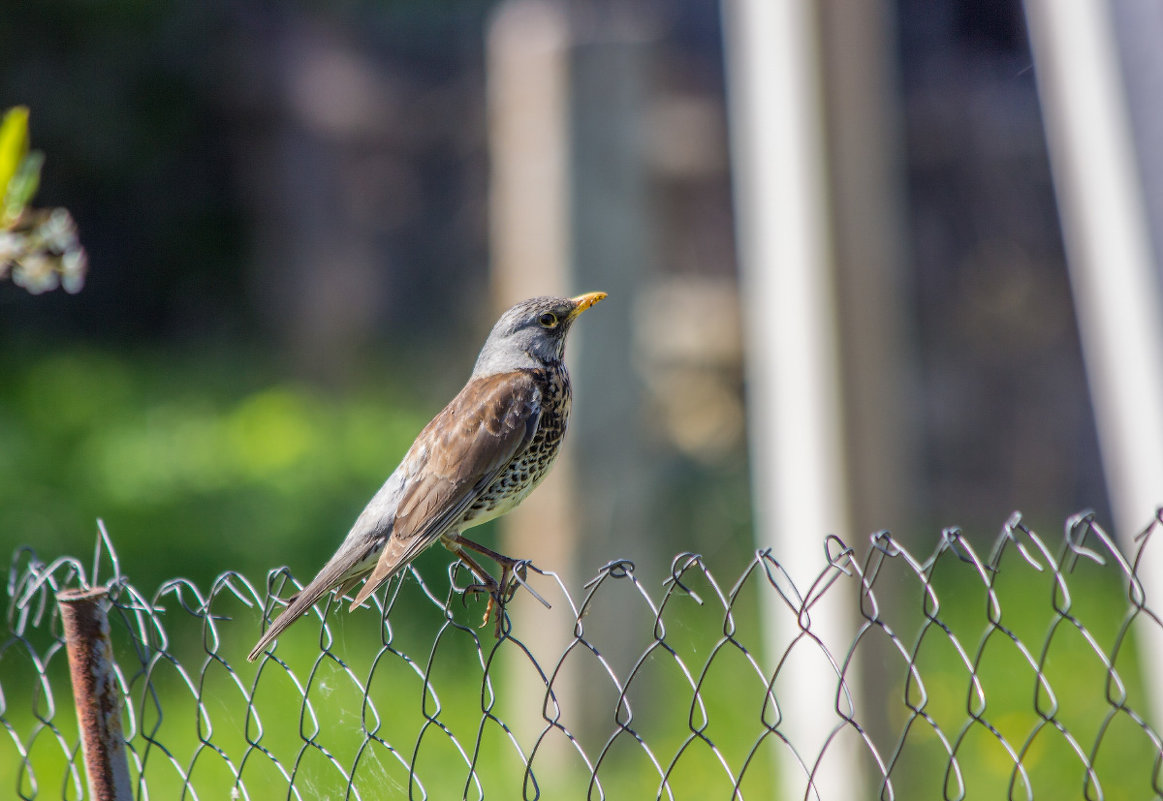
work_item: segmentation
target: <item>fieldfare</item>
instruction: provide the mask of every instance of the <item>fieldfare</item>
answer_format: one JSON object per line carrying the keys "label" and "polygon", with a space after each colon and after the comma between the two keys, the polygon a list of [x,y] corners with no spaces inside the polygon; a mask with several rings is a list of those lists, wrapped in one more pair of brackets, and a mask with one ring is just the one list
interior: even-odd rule
{"label": "fieldfare", "polygon": [[[516,304],[501,316],[482,347],[467,384],[420,433],[400,463],[359,516],[337,551],[306,587],[288,600],[286,609],[265,632],[247,658],[252,662],[291,624],[334,587],[341,597],[366,578],[350,606],[353,610],[427,548],[440,541],[469,567],[480,583],[469,589],[490,592],[489,615],[495,603],[501,603],[520,563],[462,537],[461,531],[502,515],[519,504],[547,474],[559,451],[571,407],[571,385],[563,359],[566,336],[578,315],[607,296],[596,291],[571,298],[539,297]],[[465,551],[472,551],[497,561],[503,572],[498,582]]]}

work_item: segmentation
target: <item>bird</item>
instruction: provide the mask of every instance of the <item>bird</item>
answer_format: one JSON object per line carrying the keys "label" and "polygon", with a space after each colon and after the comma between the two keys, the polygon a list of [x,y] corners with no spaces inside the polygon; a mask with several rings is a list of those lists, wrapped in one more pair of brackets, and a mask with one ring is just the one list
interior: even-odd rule
{"label": "bird", "polygon": [[[422,552],[439,541],[467,566],[479,582],[466,591],[490,593],[485,622],[525,562],[504,556],[462,536],[464,530],[500,516],[517,506],[546,476],[559,453],[572,405],[572,390],[563,355],[567,336],[577,316],[608,296],[603,292],[591,292],[572,297],[537,297],[517,303],[502,314],[484,342],[466,385],[421,431],[401,461],[359,515],[336,552],[304,588],[286,601],[286,608],[269,626],[247,657],[252,663],[292,624],[333,588],[341,598],[363,581],[349,608],[353,611]],[[470,551],[496,561],[502,570],[499,582],[481,567]]]}

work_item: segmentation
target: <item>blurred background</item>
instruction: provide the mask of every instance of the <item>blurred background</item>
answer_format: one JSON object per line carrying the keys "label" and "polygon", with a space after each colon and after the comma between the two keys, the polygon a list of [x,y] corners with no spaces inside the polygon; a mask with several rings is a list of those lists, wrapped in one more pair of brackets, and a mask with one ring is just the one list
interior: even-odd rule
{"label": "blurred background", "polygon": [[[617,413],[621,451],[580,454],[584,466],[628,462],[640,475],[641,510],[663,560],[684,547],[706,553],[752,547],[741,337],[721,8],[705,0],[575,2],[555,16],[492,2],[350,2],[326,8],[314,4],[138,3],[10,5],[0,28],[0,100],[30,106],[33,146],[47,154],[37,204],[71,209],[91,262],[84,291],[31,296],[7,281],[0,286],[0,537],[5,548],[28,541],[46,556],[88,548],[97,516],[105,519],[132,573],[205,579],[228,567],[254,573],[286,562],[304,573],[323,560],[422,425],[460,386],[497,311],[524,297],[552,291],[608,290],[613,296],[581,324],[569,357],[579,375],[577,414],[612,392],[627,394]],[[954,524],[990,537],[1013,508],[1054,529],[1064,514],[1086,507],[1109,512],[1057,214],[1025,18],[1018,0],[874,3],[878,96],[865,98],[874,117],[845,126],[861,137],[879,136],[880,213],[891,257],[882,271],[884,354],[891,436],[852,462],[881,477],[893,502],[854,516],[846,540],[883,528],[911,537]],[[555,69],[537,67],[536,53],[558,46],[575,62],[554,108],[537,104],[558,90],[520,83]],[[520,140],[535,124],[561,125],[566,190],[555,189],[544,142]],[[849,264],[837,280],[841,322],[861,303],[843,293],[861,257],[842,254]],[[536,216],[554,190],[567,195],[560,218]],[[502,68],[508,51],[534,53],[530,70]],[[507,178],[524,157],[534,173],[525,185]],[[609,355],[599,328],[631,340]],[[591,575],[612,553],[593,554],[579,572]],[[554,260],[548,236],[564,241],[563,267]],[[523,198],[497,201],[497,188],[512,185]],[[842,13],[823,3],[822,32]]]}
{"label": "blurred background", "polygon": [[[1015,508],[1036,531],[1059,533],[1065,516],[1087,507],[1126,538],[1149,523],[1161,484],[1159,253],[1163,234],[1163,103],[1163,10],[1128,0],[1070,5],[1101,11],[1101,30],[1040,0],[824,0],[801,4],[738,0],[392,0],[325,4],[63,0],[47,5],[6,3],[0,22],[0,107],[29,106],[33,147],[46,154],[36,206],[70,209],[89,259],[83,291],[36,294],[0,281],[0,553],[27,542],[44,558],[89,553],[102,518],[136,587],[181,575],[202,584],[231,568],[256,581],[283,564],[304,580],[324,561],[423,425],[461,386],[498,312],[526,296],[604,290],[611,296],[578,322],[567,355],[574,376],[575,412],[562,463],[542,488],[482,540],[562,575],[573,592],[611,559],[630,557],[652,587],[668,575],[673,554],[692,550],[730,577],[763,545],[809,580],[823,564],[822,537],[830,532],[865,552],[869,533],[885,529],[925,554],[943,526],[960,526],[985,550]],[[1084,161],[1131,182],[1092,191]],[[418,561],[423,575],[440,576],[449,557],[440,551]],[[1067,71],[1071,61],[1114,83],[1089,85]],[[1122,125],[1088,140],[1085,119]],[[1115,110],[1070,103],[1087,97],[1119,101]],[[1068,36],[1089,29],[1096,56]]]}

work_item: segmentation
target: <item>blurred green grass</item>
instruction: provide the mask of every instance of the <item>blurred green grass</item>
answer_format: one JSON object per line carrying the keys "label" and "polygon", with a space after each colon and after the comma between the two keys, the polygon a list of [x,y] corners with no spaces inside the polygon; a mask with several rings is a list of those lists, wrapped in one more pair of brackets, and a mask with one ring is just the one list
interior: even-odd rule
{"label": "blurred green grass", "polygon": [[[139,754],[146,755],[142,731],[166,747],[149,750],[144,771],[152,797],[179,798],[180,771],[192,772],[200,797],[227,797],[234,778],[215,748],[222,748],[237,768],[250,737],[280,760],[304,798],[342,797],[343,777],[307,739],[315,740],[349,768],[359,754],[355,784],[364,797],[407,798],[411,760],[429,798],[461,798],[473,761],[487,797],[522,785],[523,759],[499,725],[482,714],[486,708],[511,724],[526,754],[544,725],[524,726],[514,711],[521,697],[540,703],[540,681],[508,682],[507,672],[524,661],[511,642],[496,646],[487,630],[476,629],[484,603],[453,604],[451,622],[409,577],[392,617],[394,653],[379,651],[378,613],[332,614],[330,650],[347,665],[320,651],[318,621],[301,622],[280,639],[278,654],[294,670],[294,680],[274,662],[264,663],[254,703],[262,734],[245,700],[261,667],[244,662],[258,614],[227,593],[213,605],[223,643],[217,653],[236,673],[205,654],[201,619],[182,612],[170,597],[164,619],[176,663],[159,662],[150,676],[156,700],[139,677],[131,683]],[[930,626],[915,648],[922,688],[904,686],[905,661],[886,665],[885,694],[865,697],[859,716],[866,723],[882,715],[893,739],[877,741],[887,759],[907,720],[906,697],[935,719],[951,744],[965,731],[956,752],[966,799],[1008,798],[1015,761],[982,723],[969,723],[966,710],[972,706],[1019,750],[1039,722],[1033,701],[1039,684],[1030,660],[1040,665],[1058,705],[1041,696],[1037,708],[1065,723],[1086,757],[1100,739],[1096,765],[1104,798],[1148,798],[1157,753],[1149,739],[1123,712],[1112,715],[1105,665],[1073,626],[1051,607],[1052,577],[1009,563],[994,582],[1003,625],[1029,647],[1024,655],[1001,630],[985,626],[986,593],[970,568],[950,560],[939,565],[932,582],[941,604],[933,612],[960,642],[982,688],[984,706],[977,700],[969,667],[940,626]],[[691,732],[694,727],[710,738],[736,776],[754,749],[742,786],[745,799],[776,799],[778,738],[763,735],[764,681],[743,656],[746,650],[770,672],[778,656],[764,656],[756,608],[773,599],[764,581],[747,583],[735,607],[735,643],[727,643],[705,667],[723,632],[722,609],[696,576],[687,584],[709,602],[701,606],[681,596],[662,613],[667,649],[654,646],[626,691],[635,715],[629,724],[643,737],[662,770],[675,760],[669,783],[677,799],[730,798],[730,781],[717,756]],[[916,720],[892,774],[896,799],[960,797],[957,780],[945,774],[949,756],[931,727]],[[1124,618],[1123,587],[1110,571],[1083,561],[1069,576],[1074,613],[1103,652],[1111,652]],[[1048,725],[1034,738],[1022,760],[1033,798],[1085,799],[1082,759],[1060,733]],[[629,734],[619,734],[598,772],[606,799],[657,798],[659,769]],[[557,763],[541,754],[537,776],[544,798],[587,798],[590,774],[581,758],[557,736],[565,754]],[[35,672],[19,649],[0,656],[0,672],[9,703],[6,720],[24,737],[35,725],[24,689],[34,685]],[[578,733],[588,757],[595,760],[612,732],[616,690],[607,680],[585,687],[575,703],[607,710],[601,732]],[[252,752],[242,775],[253,798],[284,797],[289,782],[262,753]],[[1148,701],[1132,637],[1115,659],[1128,705],[1143,712]],[[42,736],[31,752],[46,798],[60,785],[65,759],[50,737]],[[58,710],[54,719],[68,743],[76,741],[62,654],[57,654],[49,670]],[[655,628],[645,606],[625,606],[622,623],[642,652],[652,645]],[[8,740],[0,748],[0,787],[14,787],[21,759]],[[920,614],[900,615],[898,633],[910,648],[918,642]],[[128,667],[136,661],[115,624],[119,663]],[[438,597],[448,589],[440,571],[427,571],[425,581]],[[869,798],[876,797],[875,772],[864,756]],[[905,602],[920,601],[919,584],[902,587]],[[366,741],[364,725],[399,750]],[[528,641],[529,626],[517,617],[513,635]],[[566,667],[592,658],[585,648],[575,650]],[[563,722],[574,727],[579,709],[563,709]],[[378,714],[368,711],[360,685],[365,683]],[[313,710],[304,716],[299,700],[305,692]],[[487,685],[482,664],[495,658]],[[701,681],[698,703],[690,683]],[[1012,797],[1027,797],[1020,783]]]}
{"label": "blurred green grass", "polygon": [[[0,360],[0,549],[7,553],[18,543],[31,544],[46,560],[62,553],[91,554],[98,517],[105,520],[136,582],[145,587],[180,574],[203,584],[228,567],[256,575],[289,562],[301,573],[328,557],[368,497],[376,490],[438,405],[409,392],[405,383],[370,379],[360,386],[335,394],[279,376],[266,360],[238,351],[176,355],[145,350],[134,354],[82,348],[38,353],[6,353]],[[387,370],[368,370],[368,376],[388,376]]]}
{"label": "blurred green grass", "polygon": [[[289,562],[302,579],[328,556],[354,516],[438,405],[379,375],[341,394],[288,380],[242,351],[189,356],[81,350],[5,353],[0,371],[0,552],[28,542],[43,559],[92,553],[96,517],[104,517],[132,583],[146,591],[179,574],[205,588],[223,569],[238,569],[261,589],[266,570]],[[1087,755],[1100,738],[1096,762],[1106,799],[1148,797],[1157,751],[1126,714],[1112,714],[1106,669],[1085,639],[1052,608],[1053,576],[1012,559],[995,579],[1002,620],[1030,649],[1024,654],[999,629],[990,634],[975,671],[985,695],[984,717],[1019,748],[1051,705],[1028,661],[1040,662],[1058,703],[1056,713]],[[409,763],[427,712],[436,716],[470,752],[480,736],[479,769],[485,789],[521,786],[522,762],[499,725],[482,719],[482,668],[473,635],[483,605],[455,606],[455,627],[408,581],[394,623],[398,646],[417,660],[414,666],[388,654],[376,665],[370,693],[381,713],[379,733],[401,751],[369,744],[360,757],[357,785],[365,797],[406,797]],[[777,738],[763,736],[763,684],[739,650],[728,643],[709,668],[699,703],[676,659],[664,649],[653,650],[629,690],[638,728],[664,769],[689,739],[670,779],[677,799],[727,798],[731,794],[717,758],[690,730],[701,725],[736,774],[755,748],[742,788],[746,798],[774,798]],[[157,701],[134,684],[138,729],[154,735],[174,756],[152,748],[144,768],[153,798],[178,797],[178,771],[193,767],[203,797],[228,797],[232,780],[221,758],[198,735],[224,748],[236,764],[257,730],[231,673],[204,655],[201,624],[174,611],[170,639],[195,688],[170,664],[160,664],[152,675]],[[338,773],[301,735],[313,735],[348,766],[366,742],[359,723],[370,725],[359,690],[333,660],[324,656],[307,689],[319,721],[300,720],[299,690],[268,663],[256,701],[264,731],[261,743],[291,769],[304,797],[333,797],[342,783]],[[924,705],[952,741],[961,733],[974,698],[971,673],[945,633],[931,626],[916,649],[923,689],[904,685],[905,665],[899,658],[869,665],[884,672],[886,694],[863,698],[863,710],[899,737],[908,718],[904,700]],[[19,642],[0,655],[0,678],[11,732],[0,749],[0,786],[34,794],[13,739],[26,742],[39,713],[60,727],[65,743],[76,742],[63,653],[56,652],[48,667],[56,709],[38,692],[33,657]],[[933,574],[941,617],[974,662],[986,628],[987,595],[977,575],[949,558]],[[1127,604],[1117,572],[1083,560],[1069,576],[1072,608],[1104,651],[1111,650]],[[1049,725],[1033,739],[1023,760],[1035,798],[1084,798],[1081,759],[1064,737]],[[967,799],[1007,798],[1014,761],[982,724],[971,724],[957,750]],[[942,797],[948,756],[929,725],[915,721],[893,774],[898,799]],[[667,643],[697,679],[722,631],[722,608],[683,602],[666,607]],[[599,774],[607,799],[654,798],[659,774],[641,747],[623,733],[612,744]],[[429,726],[423,733],[416,764],[430,798],[460,798],[465,787],[465,761],[440,728]],[[374,613],[333,616],[336,649],[361,681],[370,674],[380,641]],[[257,612],[223,595],[229,630],[222,654],[248,689],[257,669],[243,659],[258,630]],[[538,773],[544,798],[586,797],[590,772],[567,745],[560,770]],[[56,797],[64,779],[65,755],[49,732],[40,732],[30,752],[43,797]],[[754,655],[762,652],[758,607],[775,601],[762,582],[751,583],[737,606],[738,640]],[[303,678],[319,658],[318,627],[301,623],[282,638],[279,652]],[[921,587],[907,577],[899,582],[895,629],[910,649],[921,630]],[[254,798],[285,795],[287,780],[257,751],[243,773]],[[1116,660],[1128,704],[1143,712],[1148,704],[1132,636]],[[446,588],[446,554],[428,554],[418,569],[435,586]],[[715,557],[720,585],[727,588],[743,565],[732,548]],[[641,613],[627,624],[642,649],[652,643],[653,621]],[[582,702],[612,710],[611,687],[592,687]],[[512,690],[493,674],[498,713],[510,707]],[[591,758],[601,751],[609,732],[582,742]],[[429,661],[439,704],[420,678]],[[135,660],[123,642],[119,661],[128,667]],[[201,717],[194,698],[199,685],[207,707]],[[31,641],[37,654],[49,646],[46,635]],[[520,732],[521,746],[531,748],[530,732]],[[1043,658],[1041,647],[1053,630],[1053,643]],[[481,642],[487,656],[493,644],[485,631]],[[877,742],[887,759],[892,744]]]}
{"label": "blurred green grass", "polygon": [[[1148,736],[1124,713],[1114,710],[1120,700],[1141,714],[1149,714],[1150,706],[1133,629],[1120,646],[1112,664],[1124,684],[1122,697],[1108,681],[1108,667],[1066,615],[1074,616],[1104,654],[1112,654],[1128,613],[1126,590],[1117,567],[1082,559],[1065,575],[1068,597],[1057,590],[1052,570],[1035,571],[1010,550],[993,580],[996,626],[987,625],[990,598],[972,567],[949,557],[937,565],[932,584],[940,603],[934,614],[963,645],[964,655],[954,648],[951,638],[937,626],[929,627],[916,648],[916,663],[923,687],[915,681],[906,686],[904,669],[896,670],[892,693],[884,701],[883,714],[898,732],[910,714],[901,699],[922,707],[942,728],[960,763],[961,777],[943,775],[948,752],[925,721],[915,720],[895,775],[903,798],[959,797],[962,781],[967,799],[1027,798],[1025,781],[1019,773],[1011,790],[1016,756],[1020,758],[1034,799],[1150,798],[1154,765],[1159,755]],[[1103,795],[1093,788],[1084,795],[1084,759],[1090,759],[1098,743],[1095,761]],[[993,726],[1019,754],[1010,754],[986,725]],[[1070,733],[1074,744],[1044,717],[1058,720]],[[915,613],[921,609],[920,591],[910,593]],[[971,723],[970,711],[982,718]],[[912,647],[917,635],[905,640]]]}

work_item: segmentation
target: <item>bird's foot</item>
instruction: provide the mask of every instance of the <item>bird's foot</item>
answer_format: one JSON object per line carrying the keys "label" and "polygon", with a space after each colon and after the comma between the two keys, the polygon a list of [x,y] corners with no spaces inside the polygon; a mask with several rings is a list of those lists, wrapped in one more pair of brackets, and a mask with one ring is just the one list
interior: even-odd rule
{"label": "bird's foot", "polygon": [[505,613],[505,607],[512,599],[519,584],[527,586],[526,582],[528,562],[523,560],[510,560],[502,563],[502,573],[497,592],[491,595],[481,624],[481,628],[488,624],[495,610],[495,637],[500,640],[502,636],[502,626]]}
{"label": "bird's foot", "polygon": [[466,600],[469,595],[489,594],[488,602],[480,627],[485,627],[492,620],[495,626],[495,637],[502,639],[506,605],[511,601],[519,586],[523,586],[541,603],[547,608],[551,608],[550,604],[532,589],[527,582],[527,573],[530,561],[514,559],[489,552],[502,569],[501,576],[499,581],[483,571],[479,576],[481,581],[464,588],[462,598]]}
{"label": "bird's foot", "polygon": [[[488,600],[486,610],[480,628],[488,624],[495,616],[496,635],[499,640],[501,636],[501,626],[504,613],[504,606],[512,597],[515,587],[510,581],[507,586],[488,576],[488,581],[469,585],[464,588],[462,597],[475,596],[484,593],[488,593]],[[503,582],[508,577],[503,573]]]}
{"label": "bird's foot", "polygon": [[506,606],[512,599],[519,585],[525,582],[528,562],[515,560],[503,564],[500,582],[492,578],[486,583],[473,584],[465,588],[464,593],[476,595],[488,593],[487,606],[479,628],[483,628],[493,621],[496,639],[501,639]]}
{"label": "bird's foot", "polygon": [[512,599],[519,585],[526,585],[528,560],[512,560],[502,564],[502,574],[500,582],[500,593],[506,603]]}
{"label": "bird's foot", "polygon": [[500,585],[491,577],[487,577],[486,581],[471,584],[466,586],[462,591],[462,597],[466,603],[470,596],[474,597],[483,594],[488,594],[490,597],[490,603],[500,592]]}

